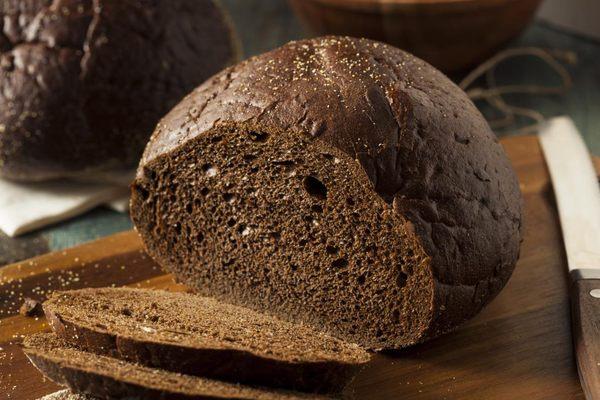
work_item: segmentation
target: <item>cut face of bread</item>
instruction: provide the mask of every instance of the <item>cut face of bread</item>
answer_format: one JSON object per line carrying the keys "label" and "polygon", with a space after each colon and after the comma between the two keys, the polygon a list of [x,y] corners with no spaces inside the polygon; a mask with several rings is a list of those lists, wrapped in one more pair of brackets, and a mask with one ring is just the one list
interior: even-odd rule
{"label": "cut face of bread", "polygon": [[212,299],[188,293],[174,293],[165,291],[121,288],[87,289],[53,293],[44,304],[45,313],[52,328],[66,342],[89,351],[167,370],[228,381],[312,392],[340,392],[358,370],[370,360],[369,354],[359,347],[316,331],[306,326],[289,323],[245,308],[222,303]]}
{"label": "cut face of bread", "polygon": [[320,398],[312,395],[273,390],[266,390],[201,378],[188,376],[145,367],[108,357],[81,351],[67,345],[53,334],[44,333],[27,337],[23,344],[25,353],[33,364],[45,375],[56,383],[68,386],[75,393],[87,394],[102,399],[266,399],[305,399]]}
{"label": "cut face of bread", "polygon": [[292,321],[303,321],[326,332],[370,348],[396,348],[420,341],[430,324],[434,297],[433,280],[429,262],[410,223],[374,192],[362,168],[346,154],[309,137],[264,126],[223,125],[187,142],[172,153],[155,159],[144,167],[134,186],[132,204],[134,221],[150,253],[160,264],[198,292],[261,310]]}

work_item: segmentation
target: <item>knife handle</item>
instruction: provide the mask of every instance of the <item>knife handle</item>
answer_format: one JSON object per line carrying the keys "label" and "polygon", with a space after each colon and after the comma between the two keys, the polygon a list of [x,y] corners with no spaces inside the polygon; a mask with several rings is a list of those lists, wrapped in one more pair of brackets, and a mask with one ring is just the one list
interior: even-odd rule
{"label": "knife handle", "polygon": [[581,384],[587,400],[600,400],[600,279],[581,279],[573,282],[571,289],[571,303],[573,339],[577,358],[577,363]]}

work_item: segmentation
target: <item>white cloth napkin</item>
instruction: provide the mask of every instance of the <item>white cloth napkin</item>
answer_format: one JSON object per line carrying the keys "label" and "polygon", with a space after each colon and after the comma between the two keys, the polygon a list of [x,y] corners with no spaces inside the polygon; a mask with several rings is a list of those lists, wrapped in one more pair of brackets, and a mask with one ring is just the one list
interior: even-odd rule
{"label": "white cloth napkin", "polygon": [[27,183],[13,182],[0,179],[0,230],[12,237],[32,231],[51,224],[71,218],[103,204],[119,212],[127,212],[129,197],[129,184],[133,179],[134,171],[116,171],[90,177],[85,181],[67,179],[36,183]]}

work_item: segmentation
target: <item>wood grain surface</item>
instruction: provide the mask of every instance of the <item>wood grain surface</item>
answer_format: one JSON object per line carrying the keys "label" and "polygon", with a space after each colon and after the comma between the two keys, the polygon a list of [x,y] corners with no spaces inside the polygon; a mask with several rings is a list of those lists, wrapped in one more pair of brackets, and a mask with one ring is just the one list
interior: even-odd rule
{"label": "wood grain surface", "polygon": [[[519,176],[526,207],[525,234],[519,263],[507,287],[481,314],[455,332],[430,342],[393,354],[377,355],[369,366],[360,373],[349,389],[359,399],[584,399],[577,375],[571,335],[566,261],[549,178],[536,137],[519,137],[502,140]],[[17,345],[23,335],[47,329],[46,321],[16,314],[24,296],[42,300],[49,290],[93,286],[128,285],[177,290],[186,290],[162,272],[143,251],[137,233],[129,231],[71,249],[45,255],[0,269],[0,399],[33,400],[58,388],[46,380],[27,362]]]}

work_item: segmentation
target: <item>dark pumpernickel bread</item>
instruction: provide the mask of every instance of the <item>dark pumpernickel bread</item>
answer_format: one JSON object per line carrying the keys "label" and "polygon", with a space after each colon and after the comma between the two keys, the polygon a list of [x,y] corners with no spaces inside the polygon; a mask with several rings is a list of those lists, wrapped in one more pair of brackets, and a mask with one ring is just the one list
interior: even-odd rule
{"label": "dark pumpernickel bread", "polygon": [[88,351],[171,371],[240,383],[322,393],[340,392],[360,368],[370,360],[369,354],[357,346],[315,331],[308,327],[289,323],[245,308],[222,303],[213,299],[187,293],[177,293],[155,290],[119,288],[107,288],[54,292],[44,304],[44,311],[54,332],[65,341]]}
{"label": "dark pumpernickel bread", "polygon": [[41,180],[63,176],[80,175],[103,169],[135,166],[150,135],[159,119],[188,92],[237,58],[237,47],[231,27],[221,8],[212,0],[32,0],[28,1],[2,1],[0,14],[0,176],[16,180]]}
{"label": "dark pumpernickel bread", "polygon": [[521,197],[516,176],[500,144],[475,106],[457,86],[428,64],[400,50],[378,42],[342,37],[326,37],[292,43],[223,71],[191,93],[160,122],[144,153],[133,188],[131,215],[150,255],[167,270],[198,292],[295,321],[305,322],[336,336],[373,349],[397,349],[451,330],[477,313],[504,287],[516,263],[521,239]]}
{"label": "dark pumpernickel bread", "polygon": [[23,343],[23,350],[34,366],[50,379],[58,384],[67,386],[75,393],[90,395],[102,399],[142,399],[146,400],[157,399],[241,399],[272,400],[325,398],[313,395],[270,389],[264,389],[179,374],[158,369],[149,368],[116,359],[79,350],[69,346],[53,334],[43,333],[26,337]]}

